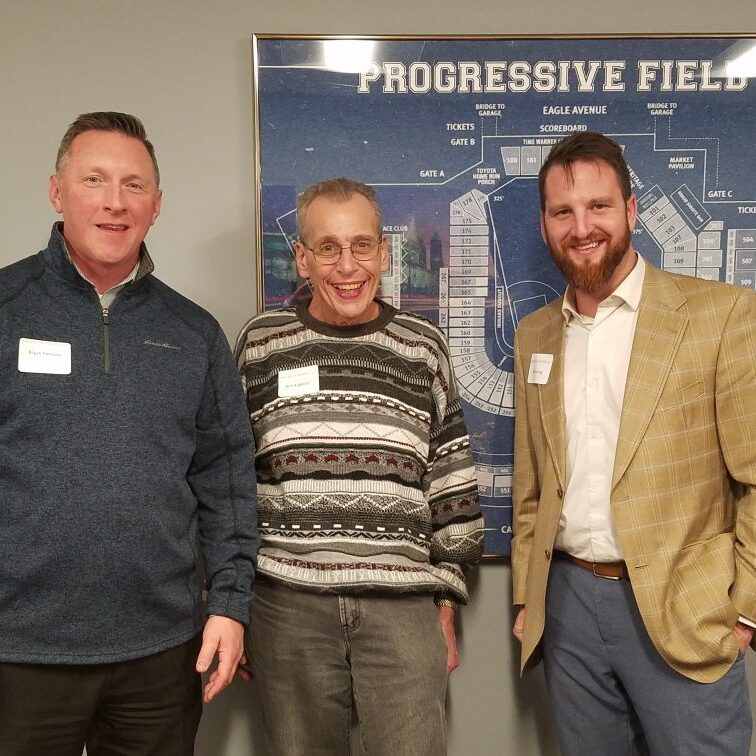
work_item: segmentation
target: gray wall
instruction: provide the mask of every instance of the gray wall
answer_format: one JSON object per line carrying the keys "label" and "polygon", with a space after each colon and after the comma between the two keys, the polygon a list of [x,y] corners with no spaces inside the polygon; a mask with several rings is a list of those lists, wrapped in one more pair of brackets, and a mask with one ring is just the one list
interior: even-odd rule
{"label": "gray wall", "polygon": [[[41,249],[55,217],[45,192],[59,138],[75,114],[112,108],[141,115],[158,150],[165,193],[162,214],[148,240],[160,277],[216,314],[231,339],[255,307],[251,57],[251,33],[497,33],[504,34],[591,33],[716,33],[756,31],[756,2],[698,0],[670,3],[648,0],[602,5],[586,0],[513,3],[509,0],[387,0],[362,4],[354,0],[214,0],[132,0],[128,3],[99,0],[0,0],[0,205],[2,209],[1,266]],[[516,675],[515,646],[511,639],[510,570],[504,563],[486,563],[479,570],[470,607],[462,611],[461,666],[451,679],[448,709],[451,756],[511,753],[525,756],[556,753],[539,670],[521,682]],[[198,741],[199,755],[264,754],[256,714],[254,685],[234,684],[219,701],[207,706]],[[749,661],[751,679],[756,678],[756,663]]]}

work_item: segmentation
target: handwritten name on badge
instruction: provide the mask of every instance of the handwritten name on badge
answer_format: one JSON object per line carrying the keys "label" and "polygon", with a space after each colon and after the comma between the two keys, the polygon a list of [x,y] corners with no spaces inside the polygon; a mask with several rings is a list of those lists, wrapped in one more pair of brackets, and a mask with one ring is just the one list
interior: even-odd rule
{"label": "handwritten name on badge", "polygon": [[317,365],[313,365],[305,367],[279,371],[278,376],[278,397],[287,397],[300,396],[319,392],[319,369]]}
{"label": "handwritten name on badge", "polygon": [[18,368],[19,372],[33,373],[67,375],[71,374],[71,347],[70,343],[48,341],[26,338],[19,338]]}
{"label": "handwritten name on badge", "polygon": [[548,380],[553,361],[553,354],[537,353],[532,354],[527,381],[528,383],[545,385]]}

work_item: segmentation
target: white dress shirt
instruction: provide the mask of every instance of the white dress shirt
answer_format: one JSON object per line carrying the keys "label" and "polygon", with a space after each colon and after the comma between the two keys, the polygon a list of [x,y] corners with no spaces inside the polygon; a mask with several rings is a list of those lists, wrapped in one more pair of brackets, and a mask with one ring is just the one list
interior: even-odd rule
{"label": "white dress shirt", "polygon": [[634,268],[613,293],[599,304],[595,318],[581,316],[575,307],[574,291],[568,286],[562,309],[566,322],[563,381],[566,425],[566,488],[555,547],[589,562],[611,562],[623,559],[614,524],[610,502],[611,484],[627,374],[635,331],[646,265],[638,254]]}

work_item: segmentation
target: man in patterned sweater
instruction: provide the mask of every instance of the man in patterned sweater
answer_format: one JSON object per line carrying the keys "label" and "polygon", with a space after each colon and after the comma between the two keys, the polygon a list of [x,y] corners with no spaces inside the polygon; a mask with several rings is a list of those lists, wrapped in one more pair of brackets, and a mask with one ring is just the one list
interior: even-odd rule
{"label": "man in patterned sweater", "polygon": [[444,702],[448,675],[458,664],[454,626],[456,604],[468,600],[463,569],[480,558],[483,534],[473,462],[446,343],[438,328],[420,316],[398,310],[376,299],[380,273],[389,267],[380,209],[372,188],[340,177],[315,184],[301,195],[296,210],[301,239],[295,245],[298,272],[311,284],[312,295],[292,308],[256,316],[242,331],[236,348],[257,447],[258,505],[262,543],[250,630],[254,677],[259,681],[264,723],[271,754],[348,754],[353,701],[356,708],[364,750],[371,754],[446,754]]}

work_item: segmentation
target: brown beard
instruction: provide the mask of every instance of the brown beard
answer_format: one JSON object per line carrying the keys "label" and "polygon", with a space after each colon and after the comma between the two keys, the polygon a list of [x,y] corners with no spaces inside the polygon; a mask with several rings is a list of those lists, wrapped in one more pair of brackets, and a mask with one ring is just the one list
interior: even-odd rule
{"label": "brown beard", "polygon": [[570,258],[568,254],[548,240],[548,244],[552,259],[567,281],[577,290],[590,295],[604,285],[610,279],[627,252],[631,241],[631,231],[629,226],[616,244],[607,248],[607,252],[601,260],[596,263],[577,263]]}

